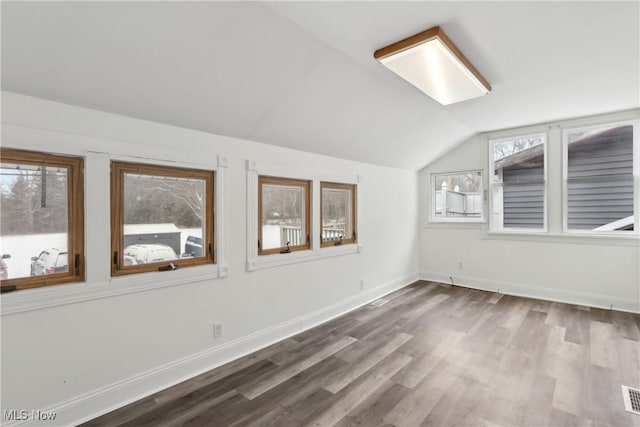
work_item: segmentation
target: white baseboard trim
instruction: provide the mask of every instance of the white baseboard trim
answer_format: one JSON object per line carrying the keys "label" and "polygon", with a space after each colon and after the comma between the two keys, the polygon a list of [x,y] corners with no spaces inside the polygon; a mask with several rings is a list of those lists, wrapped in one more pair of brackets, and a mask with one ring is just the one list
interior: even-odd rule
{"label": "white baseboard trim", "polygon": [[438,272],[421,272],[419,276],[421,280],[433,281],[447,284],[451,284],[451,277],[453,277],[453,283],[457,286],[502,293],[503,294],[577,305],[635,313],[640,313],[640,300],[621,298],[608,295],[555,288],[537,286],[526,284],[495,280],[477,277],[454,275]]}
{"label": "white baseboard trim", "polygon": [[[410,284],[419,279],[416,273],[387,282],[315,311],[251,334],[141,373],[132,377],[108,385],[51,406],[41,411],[56,413],[55,426],[76,425],[104,414],[203,373],[265,347],[335,318]],[[6,427],[34,425],[32,420],[3,423]]]}

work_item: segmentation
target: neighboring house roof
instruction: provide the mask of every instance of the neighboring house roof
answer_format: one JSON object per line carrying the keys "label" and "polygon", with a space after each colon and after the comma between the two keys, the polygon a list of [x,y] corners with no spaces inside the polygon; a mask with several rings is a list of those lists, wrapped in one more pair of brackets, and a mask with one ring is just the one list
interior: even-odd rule
{"label": "neighboring house roof", "polygon": [[[631,138],[633,130],[631,125],[625,125],[590,134],[585,134],[582,138],[570,143],[572,148],[579,147],[583,147],[594,144],[605,142],[611,143],[626,139]],[[499,169],[517,165],[522,165],[526,162],[531,161],[538,160],[544,155],[543,144],[542,143],[505,157],[495,162],[495,169]]]}
{"label": "neighboring house roof", "polygon": [[544,144],[538,144],[538,145],[531,147],[505,157],[495,162],[495,169],[500,169],[505,168],[516,165],[522,165],[526,162],[536,160],[542,157],[544,153]]}
{"label": "neighboring house roof", "polygon": [[152,234],[181,232],[173,223],[164,223],[162,224],[136,224],[124,225],[124,235],[141,234]]}
{"label": "neighboring house roof", "polygon": [[611,143],[618,142],[622,140],[631,140],[633,135],[633,126],[629,124],[629,125],[620,126],[613,128],[607,129],[603,131],[589,134],[590,133],[585,134],[582,138],[572,142],[569,144],[573,147],[587,145],[594,143],[606,142]]}

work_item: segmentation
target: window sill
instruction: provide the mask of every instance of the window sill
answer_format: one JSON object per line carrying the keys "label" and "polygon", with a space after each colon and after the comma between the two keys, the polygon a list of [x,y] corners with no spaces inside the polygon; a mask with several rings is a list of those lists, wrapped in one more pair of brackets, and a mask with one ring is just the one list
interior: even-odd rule
{"label": "window sill", "polygon": [[470,229],[486,229],[487,227],[486,221],[429,221],[424,223],[423,228],[447,228]]}
{"label": "window sill", "polygon": [[175,270],[176,271],[142,273],[130,276],[110,278],[107,283],[99,284],[80,283],[60,285],[42,288],[30,289],[6,294],[1,297],[1,316],[93,300],[159,289],[163,288],[225,277],[228,275],[228,266],[208,265]]}
{"label": "window sill", "polygon": [[363,248],[362,244],[345,244],[340,246],[328,247],[313,250],[297,251],[286,254],[280,254],[262,255],[258,256],[256,260],[251,260],[247,262],[247,271],[251,271],[282,266],[292,264],[306,262],[331,257],[340,256],[362,252]]}
{"label": "window sill", "polygon": [[624,236],[622,235],[605,235],[573,233],[559,233],[527,232],[487,231],[481,234],[481,239],[486,240],[528,241],[531,242],[544,242],[568,244],[592,244],[610,246],[617,246],[640,247],[640,236],[636,234]]}

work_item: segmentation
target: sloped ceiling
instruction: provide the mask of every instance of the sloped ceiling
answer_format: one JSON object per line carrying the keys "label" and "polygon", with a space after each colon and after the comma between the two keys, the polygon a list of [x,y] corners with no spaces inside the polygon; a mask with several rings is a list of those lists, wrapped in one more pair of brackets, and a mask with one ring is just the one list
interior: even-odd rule
{"label": "sloped ceiling", "polygon": [[[2,89],[84,107],[220,134],[370,163],[418,169],[477,132],[640,107],[640,11],[638,2],[137,2],[2,2]],[[444,107],[379,65],[371,56],[376,49],[438,24],[493,85],[493,91],[485,97]]]}

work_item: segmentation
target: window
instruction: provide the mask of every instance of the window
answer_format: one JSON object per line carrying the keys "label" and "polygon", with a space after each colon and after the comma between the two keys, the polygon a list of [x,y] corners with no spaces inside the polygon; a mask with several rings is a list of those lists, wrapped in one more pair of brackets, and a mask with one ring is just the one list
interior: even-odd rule
{"label": "window", "polygon": [[342,244],[350,244],[356,242],[356,215],[355,208],[356,186],[351,184],[347,184],[320,182],[321,200],[321,246],[338,246]]}
{"label": "window", "polygon": [[214,172],[210,171],[131,163],[111,162],[112,244],[112,275],[123,275],[150,271],[167,270],[183,267],[214,263],[213,243],[214,239],[213,221],[214,209]]}
{"label": "window", "polygon": [[0,262],[0,280],[2,292],[53,285],[84,280],[83,159],[72,157],[9,149],[1,149],[0,182],[1,197],[0,212],[1,221],[0,244],[2,255]]}
{"label": "window", "polygon": [[467,172],[433,174],[431,179],[432,183],[431,220],[438,222],[479,222],[483,221],[483,200],[482,171],[465,171]]}
{"label": "window", "polygon": [[634,184],[634,127],[632,123],[626,123],[586,128],[564,130],[565,214],[565,230],[604,233],[625,232],[634,231],[636,218],[634,206],[635,193]]}
{"label": "window", "polygon": [[[283,168],[281,164],[266,164],[248,160],[246,164],[247,170],[247,233],[246,238],[247,272],[332,257],[361,253],[363,249],[361,235],[357,234],[356,214],[359,210],[358,194],[363,178],[355,173],[338,173],[326,170]],[[327,200],[327,205],[333,203],[333,207],[323,208],[323,200]],[[336,245],[341,235],[343,244]],[[326,232],[322,233],[324,222]]]}
{"label": "window", "polygon": [[521,136],[490,141],[490,159],[493,172],[490,182],[491,192],[491,228],[495,230],[513,230],[546,231],[546,134],[538,134],[537,135]]}
{"label": "window", "polygon": [[288,253],[292,251],[310,249],[310,181],[261,176],[258,177],[258,210],[259,214],[258,229],[258,255],[264,255],[278,253]]}

